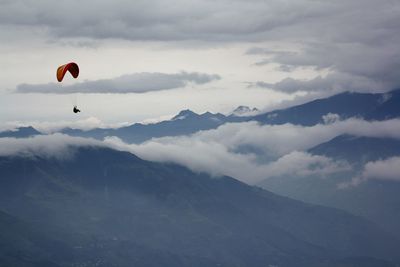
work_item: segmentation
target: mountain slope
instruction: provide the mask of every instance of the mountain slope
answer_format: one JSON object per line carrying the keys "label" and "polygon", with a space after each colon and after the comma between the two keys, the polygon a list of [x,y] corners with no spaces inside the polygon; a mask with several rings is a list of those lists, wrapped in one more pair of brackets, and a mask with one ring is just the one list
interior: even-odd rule
{"label": "mountain slope", "polygon": [[[10,267],[15,266],[32,266],[54,267],[59,266],[52,258],[62,258],[66,256],[71,252],[71,248],[62,242],[49,238],[44,230],[37,225],[29,224],[18,219],[4,212],[0,211],[0,266],[6,266]],[[52,254],[57,251],[58,255]]]}
{"label": "mountain slope", "polygon": [[366,119],[371,120],[383,120],[395,118],[400,117],[400,108],[399,104],[400,100],[400,90],[395,90],[388,93],[382,95],[381,102],[373,111],[365,116]]}
{"label": "mountain slope", "polygon": [[[400,230],[397,228],[400,223],[400,199],[397,194],[400,190],[400,184],[395,181],[372,180],[356,187],[338,191],[329,201],[324,201],[325,206],[326,205],[342,208],[364,216],[378,223],[399,236],[400,236]],[[375,161],[385,159],[396,156],[400,156],[400,140],[389,138],[359,137],[346,135],[335,138],[328,142],[319,145],[309,150],[312,154],[323,155],[337,159],[345,160],[353,164],[355,171],[353,177],[358,174],[367,162]],[[323,196],[321,196],[320,200],[323,200]],[[313,203],[323,203],[317,201]]]}
{"label": "mountain slope", "polygon": [[346,92],[323,99],[318,99],[304,104],[291,107],[286,109],[278,110],[255,116],[250,119],[255,120],[265,124],[280,124],[289,123],[310,126],[323,122],[323,116],[329,113],[338,114],[342,119],[353,117],[364,117],[368,114],[372,114],[382,104],[383,94],[355,93],[350,93]]}
{"label": "mountain slope", "polygon": [[367,181],[355,187],[351,187],[346,189],[340,189],[336,186],[342,182],[347,182],[361,172],[363,167],[367,162],[380,160],[395,156],[400,156],[400,140],[388,138],[358,137],[349,135],[341,135],[327,142],[310,149],[309,152],[315,155],[323,155],[338,160],[344,160],[350,163],[354,170],[349,172],[322,178],[313,176],[309,177],[279,177],[268,179],[259,184],[261,186],[276,193],[280,194],[311,203],[339,208],[365,217],[375,222],[383,227],[388,231],[400,236],[400,231],[398,227],[400,223],[400,199],[398,195],[400,191],[400,183],[395,181],[373,180]]}
{"label": "mountain slope", "polygon": [[310,149],[309,152],[317,155],[321,155],[340,160],[345,160],[354,164],[361,164],[372,161],[400,155],[400,140],[391,138],[382,138],[345,135],[340,135],[327,142],[318,145]]}
{"label": "mountain slope", "polygon": [[[310,205],[282,197],[260,189],[248,186],[229,177],[212,178],[204,174],[196,174],[180,166],[161,164],[144,161],[131,154],[102,148],[79,148],[73,157],[66,161],[44,158],[0,157],[0,208],[15,216],[32,223],[39,223],[46,229],[59,229],[50,233],[54,239],[60,238],[75,248],[74,255],[75,263],[100,261],[106,266],[131,266],[132,262],[141,262],[140,266],[168,265],[173,266],[266,266],[271,265],[288,266],[340,266],[342,259],[358,258],[361,263],[368,257],[390,260],[396,259],[399,242],[369,222],[338,210]],[[377,259],[377,266],[382,266],[383,262]],[[61,233],[69,233],[67,239]]]}

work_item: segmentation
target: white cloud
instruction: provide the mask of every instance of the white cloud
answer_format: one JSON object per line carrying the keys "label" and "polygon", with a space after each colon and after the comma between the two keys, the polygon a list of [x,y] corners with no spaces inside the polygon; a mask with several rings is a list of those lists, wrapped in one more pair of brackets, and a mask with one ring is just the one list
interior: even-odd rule
{"label": "white cloud", "polygon": [[70,159],[73,155],[76,148],[84,146],[95,147],[104,147],[105,145],[100,141],[85,138],[73,137],[61,134],[54,134],[52,135],[41,135],[23,139],[9,138],[0,138],[0,156],[18,156],[35,157],[37,156],[49,158],[56,158],[61,160]]}
{"label": "white cloud", "polygon": [[343,183],[338,186],[341,188],[347,188],[352,186],[356,186],[360,184],[369,180],[381,180],[400,181],[400,157],[392,157],[382,160],[374,161],[366,163],[361,174],[355,177],[348,183]]}
{"label": "white cloud", "polygon": [[322,117],[324,123],[326,124],[330,124],[340,121],[340,115],[332,113],[329,113],[323,116]]}
{"label": "white cloud", "polygon": [[170,138],[168,141],[157,139],[139,145],[133,144],[126,144],[114,137],[109,137],[105,142],[121,150],[127,150],[146,160],[161,162],[171,162],[186,166],[196,172],[205,172],[215,176],[228,175],[250,184],[255,184],[267,178],[287,175],[296,176],[319,175],[323,176],[328,174],[345,171],[349,169],[348,163],[335,161],[323,156],[316,156],[308,153],[296,151],[291,152],[279,158],[275,161],[264,163],[259,162],[256,154],[242,154],[231,151],[225,146],[216,142],[207,142],[199,140],[195,138]]}
{"label": "white cloud", "polygon": [[371,162],[368,162],[365,166],[362,177],[365,179],[373,179],[396,180],[400,180],[400,157],[393,157],[388,159]]}
{"label": "white cloud", "polygon": [[393,120],[378,122],[370,122],[358,119],[348,119],[343,121],[335,120],[327,124],[323,124],[307,127],[289,124],[279,125],[260,125],[255,122],[225,124],[214,130],[202,131],[189,136],[155,138],[142,144],[126,144],[116,138],[110,137],[105,141],[121,149],[129,151],[147,160],[173,162],[187,166],[196,171],[202,171],[217,175],[223,174],[232,176],[249,183],[254,183],[269,177],[285,175],[296,175],[301,176],[315,174],[326,174],[348,170],[350,166],[345,162],[339,162],[325,157],[310,155],[304,151],[342,134],[349,134],[359,136],[381,137],[400,138],[400,120]]}
{"label": "white cloud", "polygon": [[[290,124],[276,125],[261,125],[256,122],[237,123],[225,124],[216,129],[197,133],[190,137],[196,139],[208,142],[213,142],[221,144],[232,150],[236,149],[240,145],[251,146],[262,150],[266,152],[272,152],[277,155],[281,156],[295,150],[306,150],[314,146],[327,141],[341,134],[349,134],[358,136],[381,137],[400,138],[400,119],[395,119],[384,121],[375,121],[371,122],[354,118],[338,121],[328,124],[319,124],[312,126],[303,126]],[[160,140],[167,143],[170,139],[166,138]]]}
{"label": "white cloud", "polygon": [[276,161],[266,165],[266,170],[267,176],[263,178],[266,178],[276,176],[282,176],[287,175],[304,177],[302,176],[316,175],[323,176],[335,173],[349,170],[350,166],[345,162],[339,161],[335,161],[329,158],[324,156],[312,155],[305,152],[294,151],[290,153],[283,156]]}
{"label": "white cloud", "polygon": [[[256,183],[269,177],[292,176],[325,175],[349,170],[350,166],[345,162],[333,160],[324,156],[310,155],[306,150],[342,134],[349,134],[359,136],[400,138],[400,120],[394,120],[370,122],[358,119],[348,119],[343,121],[334,120],[329,123],[306,127],[291,124],[277,125],[261,125],[255,122],[225,124],[216,129],[199,132],[189,136],[167,137],[153,139],[141,144],[127,144],[115,137],[109,137],[103,142],[80,138],[75,138],[57,134],[18,140],[10,138],[1,139],[2,154],[15,154],[32,155],[36,153],[61,157],[70,153],[70,147],[81,145],[104,146],[131,152],[146,160],[162,162],[172,162],[186,166],[195,171],[209,173],[216,176],[221,175],[228,175],[248,183]],[[366,170],[363,177],[371,177],[390,162],[386,163],[372,163],[366,166]],[[383,172],[381,177],[386,178],[394,177],[397,168],[392,171]],[[390,166],[396,167],[396,160]],[[59,151],[69,151],[65,153]]]}
{"label": "white cloud", "polygon": [[186,166],[195,171],[208,173],[215,176],[228,175],[251,184],[256,183],[266,178],[274,176],[291,175],[302,176],[315,174],[322,175],[348,170],[348,164],[341,162],[337,162],[323,156],[317,156],[299,151],[292,151],[269,162],[260,162],[257,155],[253,153],[241,153],[232,149],[241,146],[240,140],[236,145],[229,145],[213,140],[209,137],[204,138],[200,136],[205,132],[188,137],[163,138],[155,139],[140,145],[127,144],[115,137],[109,137],[104,142],[91,139],[72,137],[60,134],[53,134],[22,139],[8,138],[0,138],[1,156],[8,156],[15,155],[33,157],[37,156],[46,157],[54,157],[61,160],[71,159],[77,147],[83,146],[100,147],[108,147],[119,150],[131,152],[147,160],[162,162],[172,162]]}

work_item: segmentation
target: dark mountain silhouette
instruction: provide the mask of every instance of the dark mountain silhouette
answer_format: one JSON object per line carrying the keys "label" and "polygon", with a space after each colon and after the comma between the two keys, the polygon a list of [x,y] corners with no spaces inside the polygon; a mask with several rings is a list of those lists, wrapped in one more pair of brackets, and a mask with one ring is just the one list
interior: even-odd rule
{"label": "dark mountain silhouette", "polygon": [[206,130],[213,129],[229,121],[239,121],[244,120],[238,117],[229,118],[219,113],[215,114],[208,112],[202,114],[198,114],[188,110],[182,111],[170,120],[159,122],[160,123],[146,124],[136,123],[132,125],[115,129],[95,129],[87,131],[76,129],[63,129],[62,132],[69,135],[73,136],[90,137],[98,139],[102,139],[107,136],[116,136],[129,143],[140,143],[153,138],[168,136],[188,135],[201,130]]}
{"label": "dark mountain silhouette", "polygon": [[324,155],[339,160],[345,160],[354,164],[361,164],[372,161],[400,155],[400,140],[391,138],[382,138],[358,136],[346,135],[340,135],[327,142],[317,145],[309,150],[310,153],[320,155]]}
{"label": "dark mountain silhouette", "polygon": [[[229,177],[213,178],[202,173],[197,174],[177,165],[154,163],[142,160],[131,154],[104,148],[77,148],[73,158],[64,161],[48,158],[0,157],[0,208],[10,216],[29,224],[37,237],[46,232],[45,238],[60,245],[48,247],[39,241],[30,242],[32,249],[43,251],[42,262],[55,263],[65,266],[164,266],[362,266],[366,262],[375,266],[395,266],[389,262],[399,261],[398,251],[399,241],[364,219],[335,209],[307,204],[280,196],[258,188],[249,186]],[[16,246],[8,255],[10,261],[21,262],[21,257],[29,259],[30,251],[20,247],[19,243],[15,242]],[[1,233],[9,233],[7,244],[18,239],[19,228],[7,230],[15,224],[2,224]],[[22,251],[17,256],[11,252]]]}
{"label": "dark mountain silhouette", "polygon": [[288,123],[309,126],[324,122],[322,117],[328,113],[337,114],[343,119],[354,117],[363,118],[369,120],[379,120],[400,117],[400,108],[398,104],[400,99],[400,90],[395,90],[388,93],[354,93],[346,92],[323,99],[319,99],[300,105],[280,110],[270,112],[252,117],[251,120],[255,120],[267,124],[281,124]]}

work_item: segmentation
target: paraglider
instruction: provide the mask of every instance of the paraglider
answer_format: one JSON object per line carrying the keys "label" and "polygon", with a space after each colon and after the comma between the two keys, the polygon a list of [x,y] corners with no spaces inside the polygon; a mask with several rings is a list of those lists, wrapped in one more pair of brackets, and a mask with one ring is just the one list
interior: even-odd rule
{"label": "paraglider", "polygon": [[[57,70],[56,75],[58,82],[62,82],[66,73],[69,72],[72,76],[72,77],[76,79],[79,75],[79,67],[75,62],[71,62],[66,64],[65,64],[58,67]],[[81,112],[77,107],[77,105],[74,105],[73,111],[75,114]]]}
{"label": "paraglider", "polygon": [[73,111],[75,113],[82,112],[76,107],[78,106],[74,106]]}
{"label": "paraglider", "polygon": [[79,68],[77,64],[73,62],[71,62],[64,65],[58,67],[57,72],[57,80],[61,83],[67,71],[69,71],[74,78],[77,78],[79,75]]}

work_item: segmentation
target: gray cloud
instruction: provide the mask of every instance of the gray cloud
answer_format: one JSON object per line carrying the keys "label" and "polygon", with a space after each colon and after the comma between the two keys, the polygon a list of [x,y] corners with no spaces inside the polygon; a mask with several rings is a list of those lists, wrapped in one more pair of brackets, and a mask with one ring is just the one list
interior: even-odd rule
{"label": "gray cloud", "polygon": [[32,84],[19,84],[14,92],[21,93],[36,93],[59,94],[86,93],[143,93],[153,91],[167,90],[172,89],[181,88],[191,83],[198,84],[203,84],[211,82],[215,80],[219,80],[221,76],[192,72],[183,72],[175,74],[155,73],[138,73],[125,75],[112,79],[104,79],[92,81],[85,81],[70,85],[63,85],[59,83],[40,84],[36,85]]}
{"label": "gray cloud", "polygon": [[[396,1],[384,0],[379,2],[372,0],[357,0],[336,2],[305,0],[288,3],[277,0],[262,1],[258,0],[243,1],[233,0],[220,0],[212,1],[190,0],[185,1],[173,0],[167,2],[160,0],[140,0],[136,1],[118,0],[111,2],[102,0],[98,1],[92,0],[84,1],[72,0],[65,2],[60,2],[56,7],[51,0],[7,0],[0,3],[0,23],[5,25],[28,26],[36,26],[46,28],[53,37],[80,37],[98,39],[115,38],[133,40],[175,40],[230,41],[291,40],[298,39],[302,41],[328,39],[333,43],[354,41],[360,43],[381,44],[385,38],[395,38],[391,31],[398,29],[399,24],[397,18],[399,5]],[[96,12],[92,11],[96,6]]]}
{"label": "gray cloud", "polygon": [[253,49],[252,53],[258,52],[269,57],[256,63],[260,66],[271,63],[279,63],[281,71],[291,71],[297,68],[306,67],[311,67],[319,70],[324,69],[329,71],[329,74],[323,77],[319,77],[309,80],[300,80],[287,78],[275,84],[258,83],[259,86],[289,93],[300,91],[365,91],[369,92],[374,91],[384,91],[398,88],[400,85],[400,48],[393,44],[400,41],[399,35],[397,31],[392,30],[392,34],[396,36],[388,38],[388,42],[376,44],[372,43],[357,43],[356,40],[349,40],[347,43],[326,41],[321,40],[317,43],[305,43],[303,48],[298,52],[271,52]]}
{"label": "gray cloud", "polygon": [[[304,0],[298,1],[289,5],[284,5],[278,0],[263,1],[255,0],[245,2],[234,0],[229,1],[223,0],[212,1],[190,0],[186,1],[174,0],[166,2],[159,0],[141,0],[135,1],[119,0],[111,2],[90,0],[86,1],[71,0],[67,2],[59,2],[55,8],[53,1],[47,0],[36,1],[32,0],[22,0],[1,2],[0,23],[7,25],[38,26],[48,29],[51,35],[57,37],[87,37],[97,39],[115,38],[133,40],[217,40],[258,40],[268,38],[268,32],[281,27],[289,26],[311,18],[321,17],[330,13],[329,5],[319,2]],[[97,12],[92,12],[95,6]]]}
{"label": "gray cloud", "polygon": [[331,73],[324,77],[320,76],[310,80],[301,80],[290,78],[286,78],[279,82],[273,84],[260,81],[252,84],[252,86],[271,89],[288,93],[294,93],[299,91],[316,92],[329,92],[332,94],[347,91],[364,91],[372,92],[373,91],[380,91],[386,88],[391,88],[383,82],[379,82],[364,76],[354,76],[344,73]]}
{"label": "gray cloud", "polygon": [[261,57],[254,65],[262,66],[271,63],[278,63],[280,71],[291,71],[297,68],[313,68],[317,70],[328,70],[331,74],[325,77],[320,77],[308,81],[287,79],[273,85],[266,84],[269,88],[289,93],[300,91],[384,91],[400,87],[400,47],[396,44],[400,42],[399,28],[400,24],[398,18],[400,14],[400,3],[392,1],[353,1],[326,3],[326,8],[331,8],[332,13],[324,17],[308,18],[293,26],[281,28],[281,38],[276,39],[283,41],[288,40],[283,36],[290,36],[291,40],[286,42],[291,45],[291,49],[271,49],[267,47],[255,47],[247,51],[248,55]]}

